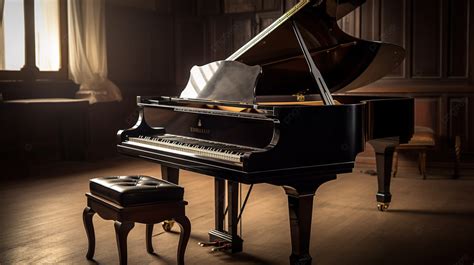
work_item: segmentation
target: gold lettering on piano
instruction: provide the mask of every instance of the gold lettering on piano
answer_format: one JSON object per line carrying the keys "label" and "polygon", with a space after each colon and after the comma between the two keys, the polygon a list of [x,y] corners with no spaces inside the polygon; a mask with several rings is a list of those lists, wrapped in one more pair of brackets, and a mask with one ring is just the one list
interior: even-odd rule
{"label": "gold lettering on piano", "polygon": [[195,127],[190,127],[190,132],[194,133],[203,134],[210,134],[211,130],[210,132],[210,129],[201,128]]}
{"label": "gold lettering on piano", "polygon": [[305,101],[305,95],[301,93],[297,93],[296,96],[296,100],[299,102],[301,102]]}

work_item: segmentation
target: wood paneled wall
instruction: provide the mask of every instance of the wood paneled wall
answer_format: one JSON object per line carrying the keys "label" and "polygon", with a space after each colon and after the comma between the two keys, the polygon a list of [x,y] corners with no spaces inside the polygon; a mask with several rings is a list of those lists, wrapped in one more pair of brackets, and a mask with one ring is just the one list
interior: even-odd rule
{"label": "wood paneled wall", "polygon": [[407,52],[407,60],[397,69],[389,77],[403,79],[428,80],[439,79],[449,81],[458,81],[455,83],[461,84],[473,81],[472,69],[472,55],[469,51],[473,48],[472,42],[473,38],[472,17],[474,3],[470,0],[401,0],[397,1],[389,0],[368,0],[365,4],[343,19],[341,25],[344,30],[352,35],[366,39],[393,43],[404,47]]}
{"label": "wood paneled wall", "polygon": [[174,94],[179,92],[187,81],[190,68],[194,65],[225,58],[248,41],[253,36],[283,14],[285,10],[296,4],[297,0],[148,0],[134,1],[130,0],[107,0],[107,29],[109,76],[112,80],[122,85],[125,89],[125,93],[135,94],[138,86],[151,92]]}
{"label": "wood paneled wall", "polygon": [[[186,10],[178,10],[179,15],[176,16],[176,68],[176,83],[178,87],[184,86],[187,81],[189,69],[196,64],[203,64],[211,61],[224,59],[247,42],[254,36],[280,16],[289,8],[296,4],[297,0],[193,0],[187,0],[185,4],[177,6]],[[184,1],[176,1],[179,3]]]}
{"label": "wood paneled wall", "polygon": [[474,153],[474,23],[474,1],[468,0],[402,0],[398,1],[388,0],[368,0],[365,4],[340,21],[341,27],[350,34],[365,39],[394,43],[406,48],[406,60],[387,77],[371,85],[354,91],[354,93],[368,93],[402,95],[407,95],[415,97],[416,125],[432,128],[437,136],[439,153],[444,153],[452,149],[455,136],[461,136],[463,153]]}

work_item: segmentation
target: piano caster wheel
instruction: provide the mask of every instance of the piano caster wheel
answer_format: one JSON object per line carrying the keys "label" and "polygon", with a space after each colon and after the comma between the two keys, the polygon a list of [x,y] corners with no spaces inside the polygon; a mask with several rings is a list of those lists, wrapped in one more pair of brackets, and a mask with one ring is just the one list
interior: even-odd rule
{"label": "piano caster wheel", "polygon": [[166,220],[168,221],[164,221],[162,224],[162,227],[164,231],[169,232],[171,231],[173,226],[174,226],[174,221],[172,220]]}
{"label": "piano caster wheel", "polygon": [[383,212],[387,210],[388,209],[390,204],[388,203],[378,203],[377,206],[378,210]]}

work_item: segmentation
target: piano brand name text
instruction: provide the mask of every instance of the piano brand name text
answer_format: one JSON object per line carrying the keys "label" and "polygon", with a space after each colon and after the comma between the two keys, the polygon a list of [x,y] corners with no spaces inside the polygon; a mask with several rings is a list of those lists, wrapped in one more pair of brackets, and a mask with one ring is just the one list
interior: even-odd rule
{"label": "piano brand name text", "polygon": [[197,127],[190,127],[190,132],[194,133],[203,134],[210,134],[211,130],[210,132],[210,129],[201,128]]}

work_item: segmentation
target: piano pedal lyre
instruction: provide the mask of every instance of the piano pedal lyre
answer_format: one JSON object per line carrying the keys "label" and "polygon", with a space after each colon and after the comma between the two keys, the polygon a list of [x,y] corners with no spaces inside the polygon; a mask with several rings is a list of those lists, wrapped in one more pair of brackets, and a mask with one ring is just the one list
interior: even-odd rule
{"label": "piano pedal lyre", "polygon": [[211,251],[214,252],[222,251],[226,251],[232,248],[232,244],[230,243],[227,243],[223,244],[223,245],[211,248]]}
{"label": "piano pedal lyre", "polygon": [[198,245],[202,247],[212,247],[211,250],[213,252],[221,251],[225,251],[230,249],[232,248],[232,244],[228,242],[222,241],[211,241],[207,242],[199,242]]}
{"label": "piano pedal lyre", "polygon": [[218,246],[219,244],[219,242],[215,241],[214,242],[210,241],[208,242],[198,242],[198,245],[202,247]]}

